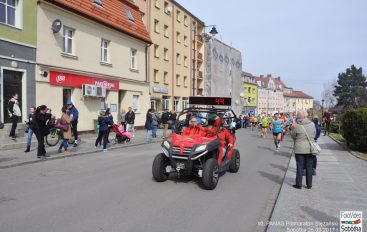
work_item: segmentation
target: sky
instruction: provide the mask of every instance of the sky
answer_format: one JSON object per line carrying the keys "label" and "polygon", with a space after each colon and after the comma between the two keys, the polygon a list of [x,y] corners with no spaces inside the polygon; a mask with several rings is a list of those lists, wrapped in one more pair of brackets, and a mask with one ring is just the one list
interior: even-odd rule
{"label": "sky", "polygon": [[[228,0],[224,1],[214,0],[179,0],[177,1],[207,25],[216,25],[219,34],[215,37],[241,51],[243,62],[243,70],[258,76],[271,74],[282,79],[287,85],[297,90],[301,90],[312,96],[317,100],[321,100],[324,83],[337,79],[338,73],[343,72],[353,64],[362,68],[365,75],[367,70],[367,0]],[[211,30],[207,27],[206,32]]]}

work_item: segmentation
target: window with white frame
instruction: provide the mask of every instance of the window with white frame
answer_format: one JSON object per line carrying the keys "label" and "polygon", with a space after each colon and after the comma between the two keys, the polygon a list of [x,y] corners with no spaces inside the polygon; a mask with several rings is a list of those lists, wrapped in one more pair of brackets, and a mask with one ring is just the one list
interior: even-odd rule
{"label": "window with white frame", "polygon": [[169,110],[169,105],[170,101],[169,101],[168,97],[164,96],[162,100],[162,109],[163,111],[167,109]]}
{"label": "window with white frame", "polygon": [[182,101],[182,106],[183,108],[181,109],[185,109],[189,107],[189,102],[188,98],[183,98]]}
{"label": "window with white frame", "polygon": [[69,54],[73,54],[73,42],[74,32],[76,32],[72,29],[67,27],[64,27],[63,34],[63,52]]}
{"label": "window with white frame", "polygon": [[174,100],[174,106],[173,104],[174,109],[172,109],[176,112],[180,111],[179,110],[179,100],[180,98],[179,97],[175,97]]}
{"label": "window with white frame", "polygon": [[180,76],[178,73],[176,76],[176,86],[180,86]]}
{"label": "window with white frame", "polygon": [[101,41],[101,62],[106,63],[110,62],[109,61],[109,43],[111,43],[107,40],[103,39]]}
{"label": "window with white frame", "polygon": [[132,98],[132,109],[135,111],[133,112],[137,112],[139,108],[139,95],[133,95]]}
{"label": "window with white frame", "polygon": [[0,23],[6,24],[11,26],[20,27],[21,27],[22,18],[22,6],[23,0],[0,0]]}
{"label": "window with white frame", "polygon": [[131,51],[130,64],[130,68],[134,70],[137,70],[138,69],[137,64],[137,50],[132,48]]}
{"label": "window with white frame", "polygon": [[164,84],[168,85],[168,72],[164,72]]}
{"label": "window with white frame", "polygon": [[158,72],[159,71],[155,69],[153,74],[154,78],[154,82],[159,82]]}

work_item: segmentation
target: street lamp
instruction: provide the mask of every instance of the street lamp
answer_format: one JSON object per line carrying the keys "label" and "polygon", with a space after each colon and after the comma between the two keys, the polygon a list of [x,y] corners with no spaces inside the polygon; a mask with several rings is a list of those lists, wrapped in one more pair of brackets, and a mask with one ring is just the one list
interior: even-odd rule
{"label": "street lamp", "polygon": [[324,112],[324,103],[325,101],[326,100],[322,99],[322,103],[321,112],[321,120],[322,120]]}

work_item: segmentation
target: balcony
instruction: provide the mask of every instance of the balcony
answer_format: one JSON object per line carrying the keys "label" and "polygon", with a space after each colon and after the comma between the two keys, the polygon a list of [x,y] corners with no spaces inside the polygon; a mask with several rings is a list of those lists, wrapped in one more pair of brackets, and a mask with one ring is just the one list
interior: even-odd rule
{"label": "balcony", "polygon": [[201,80],[203,79],[203,72],[202,71],[198,71],[197,74],[197,78]]}
{"label": "balcony", "polygon": [[197,40],[198,44],[201,44],[199,45],[203,44],[203,37],[201,35],[197,35]]}
{"label": "balcony", "polygon": [[199,52],[197,56],[198,61],[203,61],[203,54]]}

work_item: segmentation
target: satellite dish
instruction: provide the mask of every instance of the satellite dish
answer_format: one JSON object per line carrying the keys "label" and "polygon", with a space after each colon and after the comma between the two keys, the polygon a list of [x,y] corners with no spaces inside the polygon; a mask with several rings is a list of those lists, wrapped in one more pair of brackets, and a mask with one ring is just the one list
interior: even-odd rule
{"label": "satellite dish", "polygon": [[61,20],[57,19],[55,20],[54,20],[52,24],[52,28],[51,28],[53,32],[53,33],[57,33],[61,30],[62,24]]}

